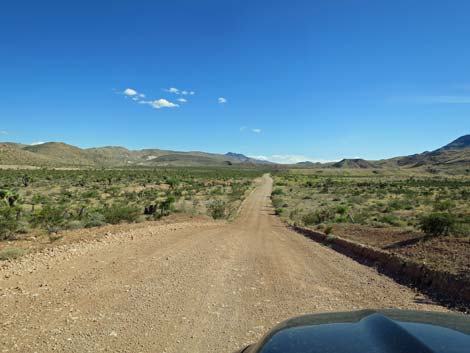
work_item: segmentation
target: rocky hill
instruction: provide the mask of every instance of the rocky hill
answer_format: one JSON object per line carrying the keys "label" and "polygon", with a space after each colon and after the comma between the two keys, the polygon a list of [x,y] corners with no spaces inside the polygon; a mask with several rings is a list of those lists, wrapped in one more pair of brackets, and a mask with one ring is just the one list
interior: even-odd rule
{"label": "rocky hill", "polygon": [[253,165],[270,163],[254,159],[238,154],[231,153],[223,154],[208,153],[195,151],[189,152],[170,151],[157,149],[131,150],[117,146],[110,146],[84,149],[60,142],[49,142],[35,145],[25,145],[13,143],[0,143],[0,165],[48,166],[61,167],[73,166],[80,167],[111,167],[134,166],[208,166],[237,165],[248,164]]}

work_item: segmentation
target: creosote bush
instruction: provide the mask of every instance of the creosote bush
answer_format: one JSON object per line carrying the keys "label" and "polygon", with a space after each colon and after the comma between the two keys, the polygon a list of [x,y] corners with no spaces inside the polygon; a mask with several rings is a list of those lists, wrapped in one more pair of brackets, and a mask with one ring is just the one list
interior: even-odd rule
{"label": "creosote bush", "polygon": [[139,218],[141,211],[138,207],[121,203],[117,203],[110,206],[102,210],[103,215],[106,222],[112,224],[117,224],[124,221],[131,223],[136,222]]}
{"label": "creosote bush", "polygon": [[49,232],[55,232],[63,228],[66,222],[67,214],[63,207],[50,205],[46,205],[34,213],[31,218],[31,224],[35,227],[41,227],[45,229]]}
{"label": "creosote bush", "polygon": [[221,200],[217,200],[213,201],[209,204],[208,209],[210,216],[214,219],[222,219],[226,217],[227,213],[227,206],[225,202]]}
{"label": "creosote bush", "polygon": [[447,213],[432,213],[422,217],[419,224],[420,228],[426,235],[431,237],[440,236],[445,236],[449,235],[452,231],[455,225],[455,218],[451,214]]}

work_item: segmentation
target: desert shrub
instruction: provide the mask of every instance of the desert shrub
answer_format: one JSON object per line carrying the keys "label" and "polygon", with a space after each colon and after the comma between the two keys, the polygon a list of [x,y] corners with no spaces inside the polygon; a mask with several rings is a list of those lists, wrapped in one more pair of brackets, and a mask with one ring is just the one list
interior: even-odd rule
{"label": "desert shrub", "polygon": [[277,208],[281,208],[284,203],[284,202],[281,198],[277,197],[273,197],[272,200],[273,207],[276,209]]}
{"label": "desert shrub", "polygon": [[366,224],[367,221],[370,217],[370,212],[367,210],[362,210],[356,213],[351,216],[351,223],[364,224]]}
{"label": "desert shrub", "polygon": [[413,207],[410,201],[407,200],[395,199],[388,203],[388,208],[394,210],[399,210],[403,209],[407,210],[411,210]]}
{"label": "desert shrub", "polygon": [[340,215],[342,216],[335,216],[332,220],[332,222],[337,223],[345,223],[350,221],[350,218],[346,216]]}
{"label": "desert shrub", "polygon": [[8,239],[12,237],[18,229],[19,225],[17,218],[18,211],[13,207],[0,207],[0,240]]}
{"label": "desert shrub", "polygon": [[302,216],[302,222],[307,226],[321,223],[317,212],[310,212]]}
{"label": "desert shrub", "polygon": [[335,240],[337,238],[332,234],[327,234],[325,239],[327,242],[331,242]]}
{"label": "desert shrub", "polygon": [[112,224],[117,224],[123,221],[128,222],[134,222],[138,221],[141,212],[138,207],[121,203],[117,203],[103,209],[102,213],[106,222]]}
{"label": "desert shrub", "polygon": [[84,227],[84,223],[82,221],[78,220],[72,220],[66,224],[66,228],[71,230],[83,228]]}
{"label": "desert shrub", "polygon": [[327,226],[324,231],[324,233],[328,235],[332,233],[333,229],[333,227],[331,226]]}
{"label": "desert shrub", "polygon": [[455,224],[452,230],[452,234],[459,236],[470,236],[470,221],[468,220],[464,221],[461,221]]}
{"label": "desert shrub", "polygon": [[210,203],[208,207],[209,215],[214,219],[221,219],[226,217],[227,211],[227,206],[225,202],[221,200],[215,200]]}
{"label": "desert shrub", "polygon": [[456,205],[454,201],[450,200],[440,200],[442,201],[437,201],[434,206],[434,210],[437,211],[449,211],[453,209]]}
{"label": "desert shrub", "polygon": [[31,216],[31,224],[35,227],[41,227],[45,229],[49,232],[54,232],[64,227],[66,220],[66,216],[64,208],[59,206],[46,205]]}
{"label": "desert shrub", "polygon": [[329,221],[334,217],[335,213],[335,211],[331,209],[322,209],[317,211],[316,211],[305,214],[302,218],[302,220],[305,225],[309,225],[318,224]]}
{"label": "desert shrub", "polygon": [[365,201],[364,197],[360,196],[350,196],[352,197],[348,197],[347,202],[352,205],[359,205],[364,203]]}
{"label": "desert shrub", "polygon": [[9,248],[0,252],[0,261],[4,261],[17,258],[23,255],[24,254],[24,250],[19,248]]}
{"label": "desert shrub", "polygon": [[455,218],[451,214],[447,213],[432,213],[422,217],[419,222],[419,226],[422,231],[428,236],[434,236],[449,235],[453,229],[455,225]]}
{"label": "desert shrub", "polygon": [[284,195],[284,191],[280,188],[278,188],[274,189],[271,193],[271,196],[282,195]]}
{"label": "desert shrub", "polygon": [[298,216],[300,213],[300,209],[297,208],[295,209],[291,211],[290,210],[289,216],[290,220],[295,220]]}
{"label": "desert shrub", "polygon": [[345,215],[347,213],[348,207],[344,205],[338,205],[335,210],[336,212],[337,213],[341,215]]}
{"label": "desert shrub", "polygon": [[102,226],[106,224],[106,220],[104,215],[96,211],[87,214],[84,221],[84,227],[88,228]]}
{"label": "desert shrub", "polygon": [[87,199],[90,198],[98,198],[99,196],[99,192],[96,190],[88,190],[90,191],[86,191],[81,194],[81,198]]}
{"label": "desert shrub", "polygon": [[396,216],[391,214],[389,214],[382,216],[379,220],[379,222],[387,224],[394,226],[399,226],[400,224],[399,220]]}
{"label": "desert shrub", "polygon": [[164,201],[160,202],[159,206],[160,208],[160,215],[163,216],[168,215],[173,208],[174,202],[175,204],[176,198],[172,195],[168,195]]}

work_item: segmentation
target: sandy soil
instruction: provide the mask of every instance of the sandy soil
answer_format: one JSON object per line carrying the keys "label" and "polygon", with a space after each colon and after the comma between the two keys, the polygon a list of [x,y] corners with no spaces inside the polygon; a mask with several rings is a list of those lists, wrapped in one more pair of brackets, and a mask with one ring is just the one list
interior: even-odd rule
{"label": "sandy soil", "polygon": [[272,185],[271,177],[265,176],[244,203],[236,222],[228,224],[195,221],[171,225],[150,224],[93,242],[73,244],[22,259],[0,269],[0,351],[6,352],[230,352],[256,340],[276,323],[296,315],[315,312],[391,307],[424,310],[446,310],[431,303],[423,296],[332,250],[291,231],[273,214],[269,197]]}

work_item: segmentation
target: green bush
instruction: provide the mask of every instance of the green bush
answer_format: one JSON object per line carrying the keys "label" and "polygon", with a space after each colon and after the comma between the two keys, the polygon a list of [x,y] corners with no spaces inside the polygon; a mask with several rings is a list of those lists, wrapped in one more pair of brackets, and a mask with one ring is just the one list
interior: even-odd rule
{"label": "green bush", "polygon": [[121,203],[117,203],[103,209],[102,213],[106,222],[112,224],[117,224],[123,221],[131,223],[138,221],[141,211],[138,207]]}
{"label": "green bush", "polygon": [[407,210],[411,210],[413,207],[410,201],[408,200],[404,200],[397,199],[390,201],[388,204],[388,208],[389,208],[393,210],[400,210],[404,209]]}
{"label": "green bush", "polygon": [[420,229],[428,236],[445,236],[449,235],[452,231],[455,225],[455,218],[451,214],[447,213],[432,213],[428,215],[423,217],[422,217],[419,223]]}
{"label": "green bush", "polygon": [[169,214],[172,209],[176,199],[173,195],[168,195],[166,199],[162,202],[161,202],[159,206],[160,206],[161,216],[164,216]]}
{"label": "green bush", "polygon": [[311,212],[302,216],[302,222],[307,226],[321,223],[318,216],[317,212]]}
{"label": "green bush", "polygon": [[84,227],[88,228],[102,226],[106,224],[106,220],[104,215],[98,212],[92,212],[87,214],[85,219],[84,222]]}
{"label": "green bush", "polygon": [[450,200],[442,200],[435,203],[434,208],[435,211],[449,211],[456,207],[456,205],[454,201]]}
{"label": "green bush", "polygon": [[72,230],[80,229],[84,227],[84,223],[82,221],[78,220],[72,220],[72,221],[67,223],[66,226],[67,229]]}
{"label": "green bush", "polygon": [[271,196],[282,195],[284,195],[284,191],[280,188],[278,188],[274,189],[271,193]]}
{"label": "green bush", "polygon": [[19,225],[17,218],[18,211],[16,208],[7,206],[8,207],[0,207],[0,240],[8,239],[12,237],[18,229]]}
{"label": "green bush", "polygon": [[221,219],[226,217],[227,211],[227,206],[225,202],[221,200],[217,200],[213,201],[209,204],[208,209],[210,216],[214,219]]}
{"label": "green bush", "polygon": [[59,206],[46,205],[38,211],[33,214],[31,218],[31,224],[35,227],[41,227],[45,229],[49,232],[54,232],[64,227],[66,220],[64,208]]}
{"label": "green bush", "polygon": [[391,214],[388,214],[383,216],[378,220],[382,223],[388,224],[394,226],[399,226],[400,224],[399,220],[396,216]]}
{"label": "green bush", "polygon": [[278,208],[280,208],[284,203],[284,202],[281,198],[277,197],[273,197],[272,200],[272,204],[275,209]]}

